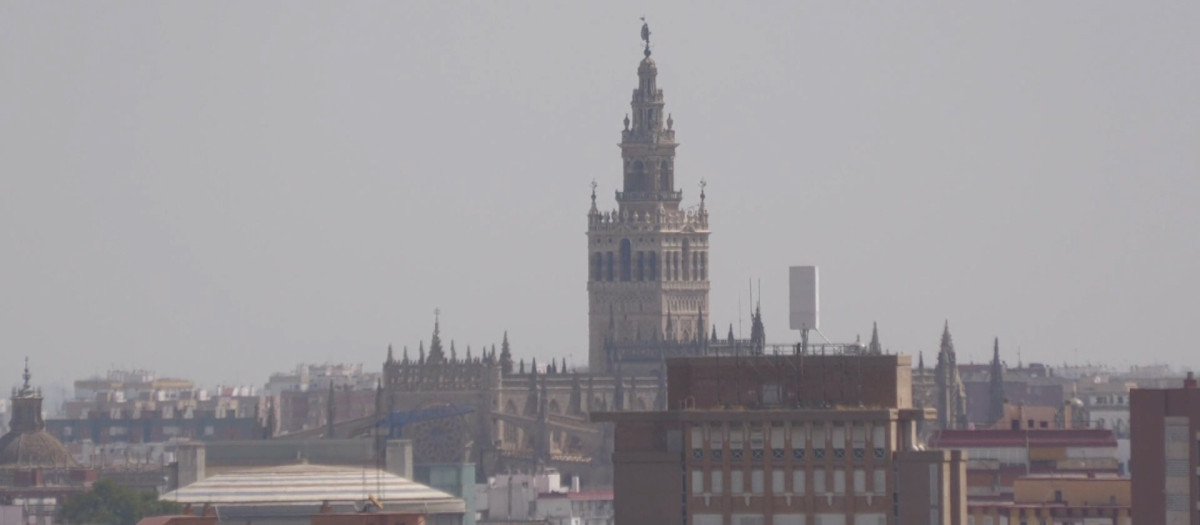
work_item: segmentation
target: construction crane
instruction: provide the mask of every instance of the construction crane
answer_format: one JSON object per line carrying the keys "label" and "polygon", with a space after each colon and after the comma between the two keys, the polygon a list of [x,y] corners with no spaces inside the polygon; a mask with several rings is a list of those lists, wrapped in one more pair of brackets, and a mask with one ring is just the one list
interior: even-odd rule
{"label": "construction crane", "polygon": [[406,425],[454,417],[474,412],[474,408],[466,406],[446,405],[437,407],[401,412],[392,412],[376,423],[376,428],[388,426],[388,439],[401,439],[403,429]]}

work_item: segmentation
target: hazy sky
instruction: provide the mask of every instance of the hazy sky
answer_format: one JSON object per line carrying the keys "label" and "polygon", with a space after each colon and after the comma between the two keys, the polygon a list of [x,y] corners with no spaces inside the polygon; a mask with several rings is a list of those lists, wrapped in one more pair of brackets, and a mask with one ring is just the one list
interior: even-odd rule
{"label": "hazy sky", "polygon": [[1200,304],[1200,99],[1199,2],[778,2],[746,3],[542,2],[1,2],[0,14],[0,384],[17,383],[21,356],[30,355],[41,382],[64,382],[115,366],[147,368],[208,383],[257,383],[300,362],[348,361],[378,369],[388,343],[414,348],[431,334],[434,308],[441,308],[443,334],[464,353],[509,334],[519,357],[586,359],[586,218],[590,180],[598,181],[603,208],[620,182],[619,137],[641,57],[639,15],[650,20],[654,55],[679,142],[676,173],[687,205],[696,203],[698,180],[707,178],[711,228],[712,313],[722,332],[749,310],[749,281],[760,281],[768,339],[795,341],[787,326],[787,266],[816,263],[822,271],[822,331],[833,340],[852,340],[878,321],[885,348],[932,357],[947,318],[962,362],[987,359],[996,335],[1009,362],[1023,361],[1200,364],[1193,347]]}

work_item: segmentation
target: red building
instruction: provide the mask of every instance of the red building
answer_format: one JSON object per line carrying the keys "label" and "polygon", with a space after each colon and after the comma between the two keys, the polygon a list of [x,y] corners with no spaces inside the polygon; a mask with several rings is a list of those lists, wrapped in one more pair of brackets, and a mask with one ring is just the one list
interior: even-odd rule
{"label": "red building", "polygon": [[595,413],[592,420],[615,422],[613,455],[615,522],[624,525],[676,523],[703,525],[848,523],[878,525],[924,524],[966,525],[965,463],[961,451],[920,450],[915,423],[933,417],[932,410],[912,409],[910,357],[893,355],[788,355],[668,359],[668,410]]}
{"label": "red building", "polygon": [[1164,389],[1132,389],[1130,395],[1131,461],[1134,523],[1140,525],[1200,525],[1200,513],[1196,504],[1200,499],[1200,471],[1197,466],[1200,453],[1200,390],[1193,375],[1189,372],[1182,388]]}

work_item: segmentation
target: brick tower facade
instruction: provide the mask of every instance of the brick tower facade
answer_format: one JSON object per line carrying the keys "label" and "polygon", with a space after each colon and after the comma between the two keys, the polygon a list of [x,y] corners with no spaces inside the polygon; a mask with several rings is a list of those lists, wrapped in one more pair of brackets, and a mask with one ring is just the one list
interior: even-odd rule
{"label": "brick tower facade", "polygon": [[682,192],[675,187],[675,141],[672,117],[664,113],[664,94],[656,85],[657,67],[650,55],[648,26],[641,29],[646,48],[638,69],[638,87],[632,92],[631,115],[626,115],[620,146],[623,165],[623,188],[615,192],[617,209],[602,213],[598,208],[593,184],[592,203],[588,216],[589,368],[594,373],[642,374],[659,372],[663,357],[694,352],[706,339],[709,285],[708,270],[708,218],[702,185],[699,206],[681,209]]}

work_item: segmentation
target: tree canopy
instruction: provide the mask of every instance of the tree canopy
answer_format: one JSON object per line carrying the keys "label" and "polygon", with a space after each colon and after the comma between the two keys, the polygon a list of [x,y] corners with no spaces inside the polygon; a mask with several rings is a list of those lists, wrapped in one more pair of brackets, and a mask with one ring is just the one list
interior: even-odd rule
{"label": "tree canopy", "polygon": [[180,505],[174,502],[158,499],[158,495],[150,491],[136,491],[109,480],[104,480],[94,483],[88,492],[78,494],[69,498],[59,511],[59,518],[66,523],[73,525],[93,524],[116,525],[134,525],[144,517],[180,513]]}

